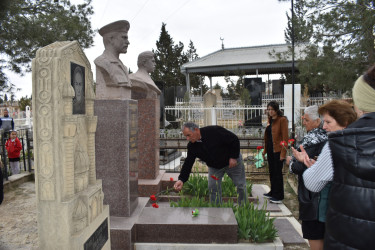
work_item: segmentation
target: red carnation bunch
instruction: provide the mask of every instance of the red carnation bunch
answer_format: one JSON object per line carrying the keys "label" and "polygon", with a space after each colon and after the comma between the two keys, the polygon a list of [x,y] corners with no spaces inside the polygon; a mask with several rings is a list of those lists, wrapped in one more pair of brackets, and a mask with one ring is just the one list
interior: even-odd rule
{"label": "red carnation bunch", "polygon": [[153,203],[152,202],[152,207],[156,208],[160,207],[159,206],[157,202],[158,198],[159,195],[166,194],[170,191],[168,189],[163,191],[162,191],[154,195],[150,195],[150,199]]}
{"label": "red carnation bunch", "polygon": [[289,151],[291,146],[295,143],[295,139],[289,139],[288,142],[284,141],[282,141],[281,140],[280,145],[286,149],[287,153],[287,155],[289,155]]}

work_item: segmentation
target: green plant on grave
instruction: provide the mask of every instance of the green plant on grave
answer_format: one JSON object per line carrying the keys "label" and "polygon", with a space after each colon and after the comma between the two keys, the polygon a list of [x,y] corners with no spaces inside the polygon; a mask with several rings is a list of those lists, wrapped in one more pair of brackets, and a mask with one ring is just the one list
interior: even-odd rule
{"label": "green plant on grave", "polygon": [[269,212],[266,211],[266,202],[261,209],[256,208],[253,203],[246,202],[246,203],[240,206],[236,206],[233,210],[238,224],[238,237],[241,239],[248,239],[251,241],[259,243],[274,240],[277,236],[277,231],[273,223],[276,218],[270,218]]}
{"label": "green plant on grave", "polygon": [[222,196],[225,197],[236,197],[237,195],[236,187],[235,186],[231,178],[226,174],[224,174],[222,183],[221,184],[222,192]]}
{"label": "green plant on grave", "polygon": [[251,196],[252,192],[252,185],[253,185],[250,181],[246,181],[246,184],[247,196]]}
{"label": "green plant on grave", "polygon": [[[205,197],[209,195],[208,188],[208,178],[196,172],[193,172],[189,178],[189,180],[184,184],[182,192],[183,194],[201,197]],[[226,174],[224,174],[223,180],[221,184],[222,192],[222,196],[225,197],[236,197],[237,195],[236,188],[231,178]],[[252,190],[252,184],[249,180],[248,182],[247,180],[246,185],[247,194],[251,196]]]}
{"label": "green plant on grave", "polygon": [[199,197],[205,197],[209,195],[208,188],[208,180],[206,176],[203,176],[196,172],[193,172],[190,176],[188,181],[183,185],[183,189],[182,190],[183,194],[186,194]]}
{"label": "green plant on grave", "polygon": [[205,200],[205,198],[203,197],[188,197],[184,196],[176,202],[172,201],[170,201],[170,207],[216,207],[227,208],[231,208],[233,209],[235,205],[234,204],[233,200],[228,200],[228,202],[224,202],[220,204],[212,203],[209,201]]}
{"label": "green plant on grave", "polygon": [[210,206],[207,204],[210,203],[206,201],[204,197],[200,197],[196,196],[190,197],[184,196],[176,202],[172,201],[170,201],[170,207],[206,207]]}

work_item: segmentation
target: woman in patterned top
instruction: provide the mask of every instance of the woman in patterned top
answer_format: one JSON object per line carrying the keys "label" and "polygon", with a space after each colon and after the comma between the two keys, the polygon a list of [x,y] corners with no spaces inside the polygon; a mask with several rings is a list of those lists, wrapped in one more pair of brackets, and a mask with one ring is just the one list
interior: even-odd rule
{"label": "woman in patterned top", "polygon": [[[287,159],[287,165],[289,163],[290,171],[298,176],[298,190],[299,212],[299,218],[302,222],[302,227],[303,237],[309,241],[310,248],[313,250],[318,250],[323,249],[324,236],[325,230],[325,222],[324,215],[327,208],[327,195],[329,187],[327,187],[327,191],[323,191],[320,193],[315,193],[308,190],[304,184],[302,175],[307,168],[302,162],[297,161],[294,157],[288,156]],[[305,126],[307,133],[303,138],[301,144],[311,158],[317,157],[320,153],[324,145],[328,139],[326,131],[321,128],[321,120],[318,113],[318,106],[314,105],[306,108],[304,112],[303,121],[303,125]]]}

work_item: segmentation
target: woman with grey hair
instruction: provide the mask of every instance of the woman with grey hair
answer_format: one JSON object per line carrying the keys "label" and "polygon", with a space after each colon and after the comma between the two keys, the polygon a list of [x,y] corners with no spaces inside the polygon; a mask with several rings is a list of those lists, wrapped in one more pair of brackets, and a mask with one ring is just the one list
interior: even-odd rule
{"label": "woman with grey hair", "polygon": [[[287,164],[289,164],[291,172],[298,175],[298,190],[299,212],[299,218],[302,222],[302,227],[303,237],[309,240],[310,249],[323,249],[323,246],[325,227],[324,219],[322,215],[325,214],[327,197],[326,192],[320,193],[315,193],[308,190],[304,184],[302,175],[307,168],[303,163],[298,161],[293,157],[287,157]],[[306,108],[303,117],[303,125],[305,126],[307,133],[302,140],[301,144],[305,149],[310,157],[313,158],[319,155],[328,138],[325,130],[321,129],[321,120],[319,117],[318,106],[314,105]]]}

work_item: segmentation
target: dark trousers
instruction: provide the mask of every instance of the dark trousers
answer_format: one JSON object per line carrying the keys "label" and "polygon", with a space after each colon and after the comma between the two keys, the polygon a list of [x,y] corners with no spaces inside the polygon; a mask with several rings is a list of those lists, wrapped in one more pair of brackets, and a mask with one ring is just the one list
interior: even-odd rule
{"label": "dark trousers", "polygon": [[267,151],[267,157],[269,168],[270,178],[271,188],[270,195],[274,198],[280,200],[284,199],[284,194],[283,177],[282,175],[283,161],[280,161],[280,152],[274,153],[268,153]]}

